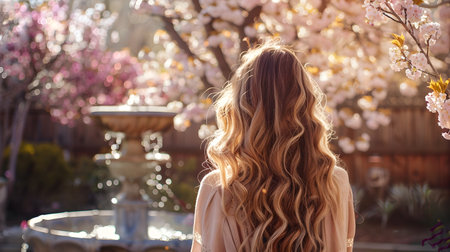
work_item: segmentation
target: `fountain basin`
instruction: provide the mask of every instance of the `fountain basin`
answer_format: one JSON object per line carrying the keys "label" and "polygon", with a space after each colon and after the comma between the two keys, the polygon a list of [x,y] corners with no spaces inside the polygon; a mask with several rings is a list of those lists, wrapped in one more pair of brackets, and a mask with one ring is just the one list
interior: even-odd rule
{"label": "fountain basin", "polygon": [[34,252],[55,252],[59,251],[72,252],[92,252],[97,251],[124,252],[128,251],[139,252],[162,251],[189,251],[192,243],[192,231],[193,215],[189,214],[160,211],[148,211],[148,238],[140,241],[123,239],[115,233],[114,220],[114,212],[109,210],[94,210],[90,211],[70,212],[42,215],[28,221],[28,228],[24,233],[24,240],[32,247]]}
{"label": "fountain basin", "polygon": [[103,125],[110,130],[118,132],[126,132],[127,137],[132,138],[140,138],[142,132],[149,130],[156,132],[162,132],[170,128],[173,124],[173,118],[176,114],[174,111],[163,106],[133,106],[121,105],[119,106],[95,106],[90,109],[92,117],[100,117]]}

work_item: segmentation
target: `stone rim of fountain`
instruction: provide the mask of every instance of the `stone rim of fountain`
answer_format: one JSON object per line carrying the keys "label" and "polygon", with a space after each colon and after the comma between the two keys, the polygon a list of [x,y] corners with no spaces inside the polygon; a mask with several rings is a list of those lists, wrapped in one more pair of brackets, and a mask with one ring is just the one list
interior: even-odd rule
{"label": "stone rim of fountain", "polygon": [[[35,239],[46,242],[54,247],[63,241],[68,241],[75,246],[79,245],[87,251],[98,251],[101,246],[112,244],[133,251],[143,251],[147,248],[162,245],[163,241],[149,239],[149,220],[155,218],[160,220],[166,218],[176,226],[192,229],[192,214],[173,213],[162,211],[149,211],[149,203],[146,197],[127,197],[126,192],[124,197],[118,197],[115,211],[99,210],[53,214],[40,216],[29,221],[29,228],[25,231],[24,240],[29,241]],[[167,130],[173,125],[173,118],[177,113],[167,107],[159,106],[138,106],[121,105],[117,106],[97,106],[91,107],[91,115],[101,120],[104,127],[117,132],[124,132],[125,136],[122,145],[123,150],[120,156],[108,154],[102,156],[112,164],[116,164],[121,167],[115,171],[123,183],[121,187],[134,192],[140,192],[139,182],[145,172],[152,171],[152,167],[144,167],[149,164],[156,164],[170,160],[170,155],[158,151],[145,154],[141,145],[142,133],[152,129],[159,132]],[[77,215],[84,215],[92,219],[96,216],[101,219],[102,215],[115,220],[115,231],[121,239],[115,240],[108,239],[104,240],[93,237],[71,237],[63,231],[52,227],[52,218],[61,223]],[[189,243],[192,235],[188,233],[187,239],[175,239],[172,248]],[[133,225],[138,225],[132,230],[127,230],[127,219],[131,216],[139,216]],[[140,169],[137,176],[132,176],[122,173],[136,168]],[[60,251],[57,249],[45,248],[36,252],[45,251]],[[133,123],[126,122],[125,118],[132,117]],[[48,225],[47,230],[43,230],[41,226]],[[126,212],[132,212],[127,218]],[[125,165],[136,165],[130,168]],[[182,224],[178,223],[183,216]],[[67,235],[56,236],[58,233]],[[56,242],[50,240],[56,237]]]}
{"label": "stone rim of fountain", "polygon": [[[34,251],[39,252],[60,252],[63,248],[67,249],[71,244],[70,249],[82,249],[80,250],[68,250],[71,251],[102,251],[101,248],[110,246],[123,249],[127,251],[151,251],[156,248],[169,248],[160,250],[177,251],[190,251],[185,248],[190,247],[190,243],[193,237],[191,233],[180,232],[176,238],[160,236],[159,238],[151,237],[147,240],[136,241],[132,240],[126,240],[116,237],[106,237],[101,234],[102,230],[96,230],[96,225],[92,225],[90,230],[80,232],[76,228],[81,229],[84,222],[96,221],[100,225],[110,222],[114,217],[114,212],[111,210],[92,210],[88,211],[82,211],[55,213],[38,216],[28,221],[28,227],[25,231],[23,237],[26,242],[32,243]],[[149,211],[150,218],[160,220],[169,217],[173,221],[175,226],[183,225],[186,227],[193,224],[184,222],[190,222],[192,218],[192,214],[186,214],[171,212],[153,211]],[[79,225],[73,230],[64,230],[57,228],[63,225],[64,220],[70,224],[77,223]]]}

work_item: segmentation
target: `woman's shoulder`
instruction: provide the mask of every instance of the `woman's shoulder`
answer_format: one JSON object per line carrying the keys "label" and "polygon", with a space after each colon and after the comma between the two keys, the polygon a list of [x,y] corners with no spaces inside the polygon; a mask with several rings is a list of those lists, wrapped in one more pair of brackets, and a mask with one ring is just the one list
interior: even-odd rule
{"label": "woman's shoulder", "polygon": [[337,166],[336,165],[333,171],[333,175],[335,179],[339,182],[344,183],[349,183],[349,178],[348,173],[344,168]]}
{"label": "woman's shoulder", "polygon": [[217,170],[212,170],[210,171],[202,178],[201,183],[203,186],[204,184],[215,187],[217,186],[220,186],[220,171],[216,169]]}
{"label": "woman's shoulder", "polygon": [[200,191],[204,191],[213,192],[217,191],[217,189],[221,188],[220,175],[220,171],[218,170],[212,170],[206,174],[202,179],[200,183]]}
{"label": "woman's shoulder", "polygon": [[352,189],[350,184],[348,172],[343,168],[338,166],[336,166],[333,171],[333,178],[341,193],[345,193]]}

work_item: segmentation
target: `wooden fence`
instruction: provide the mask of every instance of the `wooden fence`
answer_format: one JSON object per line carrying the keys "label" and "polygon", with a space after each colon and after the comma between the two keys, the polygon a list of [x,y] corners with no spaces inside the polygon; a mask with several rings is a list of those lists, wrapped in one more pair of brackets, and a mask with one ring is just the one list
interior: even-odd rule
{"label": "wooden fence", "polygon": [[450,189],[450,158],[448,154],[392,154],[372,155],[360,154],[346,155],[342,155],[343,166],[347,169],[352,183],[362,185],[367,181],[368,170],[373,167],[379,167],[384,168],[389,171],[390,181],[391,184],[401,183],[410,185],[415,184],[422,184],[426,183],[433,187],[445,188]]}
{"label": "wooden fence", "polygon": [[[371,143],[369,151],[364,153],[358,152],[351,154],[341,154],[341,159],[349,172],[352,183],[360,184],[364,183],[367,172],[370,168],[376,166],[386,168],[391,174],[391,183],[427,183],[434,187],[450,188],[450,142],[443,139],[437,121],[436,115],[429,112],[422,106],[392,107],[391,123],[387,127],[382,127],[375,131],[370,131]],[[85,125],[81,123],[72,128],[53,123],[48,114],[40,110],[33,110],[27,120],[25,135],[25,140],[36,142],[53,142],[58,144],[75,155],[85,154],[92,155],[109,150],[104,140],[102,131],[95,125]],[[204,145],[198,137],[197,132],[199,125],[194,125],[182,133],[171,130],[164,135],[164,145],[163,149],[177,156],[193,156],[197,158],[200,165],[204,157]],[[362,132],[356,131],[344,133],[356,136]],[[343,134],[343,129],[337,129],[337,135]]]}

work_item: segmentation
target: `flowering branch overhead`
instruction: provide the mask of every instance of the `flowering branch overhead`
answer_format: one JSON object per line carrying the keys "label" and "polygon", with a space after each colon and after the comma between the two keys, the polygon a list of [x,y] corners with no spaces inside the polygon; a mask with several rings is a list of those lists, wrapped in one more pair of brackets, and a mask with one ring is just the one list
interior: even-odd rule
{"label": "flowering branch overhead", "polygon": [[[431,21],[431,17],[429,12],[423,8],[436,8],[450,2],[446,0],[431,5],[419,0],[414,1],[410,0],[365,0],[366,16],[368,22],[372,24],[381,24],[387,21],[386,17],[392,21],[400,24],[413,40],[413,44],[419,51],[415,52],[406,45],[404,36],[394,34],[393,46],[389,51],[391,62],[391,68],[395,71],[400,71],[406,67],[405,73],[407,77],[413,80],[417,80],[422,76],[429,77],[429,88],[433,90],[425,97],[428,110],[433,113],[438,113],[438,124],[442,129],[447,130],[442,135],[445,139],[450,140],[450,91],[448,88],[449,79],[443,80],[442,75],[434,65],[431,59],[430,50],[442,35],[439,23]],[[426,70],[427,66],[433,71],[430,72]],[[445,24],[447,29],[450,29],[449,24]]]}
{"label": "flowering branch overhead", "polygon": [[[379,108],[379,104],[386,98],[389,74],[386,70],[387,57],[377,57],[388,43],[382,43],[382,30],[365,23],[361,5],[356,1],[282,1],[238,0],[220,1],[216,0],[170,1],[149,1],[131,1],[130,5],[139,12],[161,17],[165,30],[155,33],[154,42],[162,46],[163,50],[159,51],[142,50],[139,54],[144,63],[144,75],[140,77],[141,81],[151,83],[160,88],[148,94],[152,103],[158,104],[175,100],[180,103],[170,105],[183,109],[174,119],[176,129],[183,131],[191,125],[191,121],[200,122],[211,115],[209,107],[212,100],[205,96],[205,90],[219,89],[230,78],[234,67],[238,65],[242,53],[259,42],[269,38],[278,38],[291,45],[299,54],[307,69],[325,92],[328,98],[327,104],[330,116],[335,125],[341,125],[349,130],[358,132],[353,139],[341,139],[339,144],[346,153],[356,150],[364,151],[368,149],[370,138],[365,132],[389,124],[389,110]],[[213,131],[209,125],[200,128],[199,135],[204,136]],[[412,94],[408,85],[401,88]],[[353,106],[352,100],[358,102]]]}

